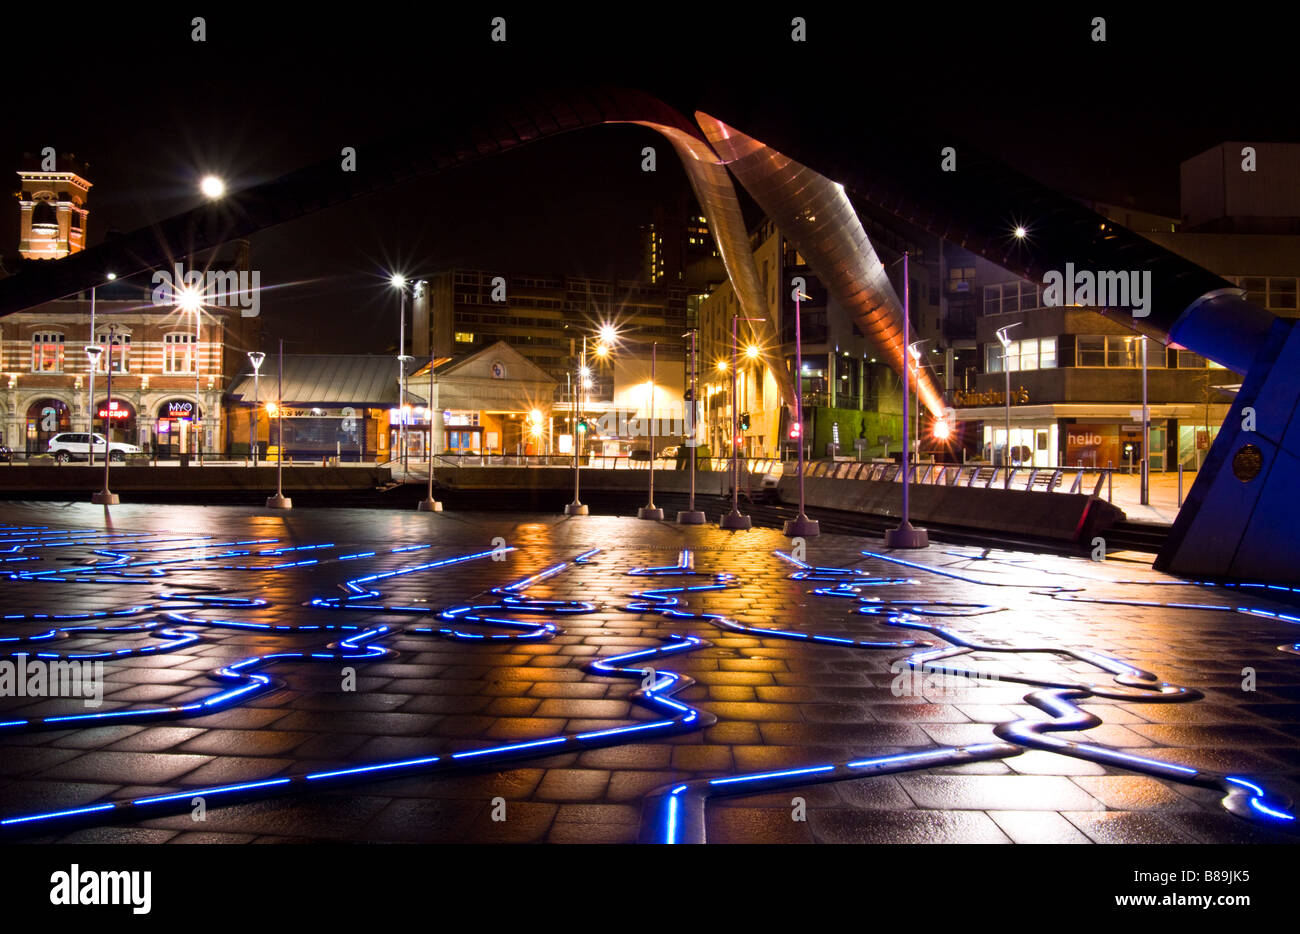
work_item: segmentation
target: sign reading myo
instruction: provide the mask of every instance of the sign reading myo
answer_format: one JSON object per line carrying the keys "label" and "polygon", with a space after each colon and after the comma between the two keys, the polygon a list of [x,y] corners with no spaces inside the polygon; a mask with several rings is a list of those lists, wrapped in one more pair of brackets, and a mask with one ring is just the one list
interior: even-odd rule
{"label": "sign reading myo", "polygon": [[1043,275],[1043,304],[1047,307],[1078,305],[1088,307],[1131,307],[1133,317],[1147,317],[1150,313],[1152,275],[1150,271],[1076,271],[1072,263],[1066,263],[1065,272],[1050,270]]}

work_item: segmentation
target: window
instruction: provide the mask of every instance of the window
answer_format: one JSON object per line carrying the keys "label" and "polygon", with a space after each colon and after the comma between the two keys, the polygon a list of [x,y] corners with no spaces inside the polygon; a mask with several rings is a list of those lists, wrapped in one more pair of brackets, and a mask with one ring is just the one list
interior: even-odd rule
{"label": "window", "polygon": [[[1143,339],[1139,336],[1087,336],[1081,335],[1076,338],[1076,367],[1141,368]],[[1165,368],[1165,354],[1163,345],[1156,343],[1147,348],[1147,364],[1149,368]],[[1055,347],[1052,352],[1055,358]]]}
{"label": "window", "polygon": [[172,333],[164,336],[164,349],[163,372],[170,374],[195,372],[193,368],[195,357],[195,336],[191,333]]}
{"label": "window", "polygon": [[1076,365],[1080,367],[1104,367],[1106,363],[1106,338],[1102,336],[1078,336],[1076,342]]}
{"label": "window", "polygon": [[[1012,372],[1056,367],[1056,337],[1034,338],[1011,342],[1005,354]],[[986,373],[1003,373],[1004,352],[1000,343],[991,343],[986,346]]]}
{"label": "window", "polygon": [[62,333],[54,332],[39,332],[32,335],[32,372],[50,372],[59,373],[64,371],[64,351],[65,337]]}
{"label": "window", "polygon": [[474,334],[471,332],[456,331],[455,334],[455,342],[460,343],[474,343]]}
{"label": "window", "polygon": [[1198,368],[1205,368],[1207,363],[1206,359],[1200,355],[1188,350],[1181,349],[1177,351],[1177,368],[1181,369]]}
{"label": "window", "polygon": [[[129,334],[116,333],[113,340],[112,363],[114,373],[124,373],[129,372],[129,354],[131,339]],[[95,341],[103,350],[98,361],[96,373],[105,373],[108,363],[108,333],[104,332],[96,335]]]}
{"label": "window", "polygon": [[1119,337],[1111,336],[1106,338],[1107,349],[1105,366],[1115,368],[1133,368],[1140,366],[1140,355],[1139,351],[1140,339],[1133,337]]}
{"label": "window", "polygon": [[1055,368],[1057,365],[1057,341],[1055,337],[1043,338],[1039,341],[1039,367],[1044,369],[1049,368]]}

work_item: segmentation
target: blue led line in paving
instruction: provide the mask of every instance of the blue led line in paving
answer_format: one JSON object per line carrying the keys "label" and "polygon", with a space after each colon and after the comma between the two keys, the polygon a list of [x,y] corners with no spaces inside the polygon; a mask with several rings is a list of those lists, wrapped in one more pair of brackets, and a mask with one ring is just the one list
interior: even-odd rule
{"label": "blue led line in paving", "polygon": [[[807,784],[863,777],[865,768],[875,775],[1009,757],[1031,747],[1220,792],[1222,807],[1243,818],[1290,826],[1296,817],[1254,782],[1241,777],[1205,771],[1095,745],[1049,736],[1055,732],[1076,732],[1099,726],[1103,720],[1079,708],[1073,701],[1101,697],[1136,702],[1171,702],[1200,700],[1200,692],[1158,681],[1156,676],[1102,653],[1055,646],[1013,646],[978,643],[940,625],[924,622],[917,615],[977,616],[997,609],[981,604],[898,599],[889,601],[859,595],[861,614],[877,617],[888,625],[924,630],[951,642],[952,648],[916,652],[904,661],[915,670],[974,678],[989,677],[977,670],[937,663],[942,659],[978,651],[1010,653],[1051,653],[1091,664],[1110,674],[1119,687],[1053,682],[1015,674],[997,676],[997,680],[1048,687],[1025,696],[1025,701],[1052,718],[1045,721],[1018,720],[994,726],[994,734],[1008,743],[943,748],[843,763],[833,763],[681,783],[655,792],[647,802],[652,821],[641,832],[645,842],[677,843],[706,841],[705,809],[708,798],[720,795],[751,794]],[[873,581],[861,570],[814,567],[778,550],[777,555],[800,569],[789,576],[802,580],[835,581],[837,586],[813,591],[828,596],[855,594]],[[1002,586],[888,556],[898,564],[988,586]],[[694,574],[693,564],[681,560],[679,574]],[[785,637],[789,634],[769,630],[764,634]],[[672,569],[653,569],[650,573],[672,573]]]}
{"label": "blue led line in paving", "polygon": [[[1102,722],[1077,708],[1073,701],[1097,696],[1142,702],[1196,699],[1196,692],[1158,682],[1153,675],[1101,653],[1048,646],[985,646],[939,625],[922,621],[921,616],[973,616],[998,610],[993,606],[861,596],[862,589],[915,583],[909,578],[877,578],[859,570],[815,567],[778,554],[796,567],[794,579],[835,584],[814,593],[858,599],[860,612],[887,625],[922,630],[948,641],[948,649],[914,639],[875,641],[746,625],[720,614],[689,612],[687,599],[736,586],[734,574],[714,573],[707,584],[647,589],[630,594],[629,611],[653,613],[671,621],[692,621],[754,636],[872,649],[914,649],[907,663],[915,669],[980,677],[979,673],[948,664],[945,659],[975,651],[1048,652],[1091,664],[1112,676],[1114,684],[1102,685],[1050,682],[1019,676],[1000,677],[1040,688],[1025,699],[1052,719],[1041,721],[1017,720],[994,728],[1004,743],[987,743],[680,783],[661,794],[650,838],[674,843],[704,838],[703,803],[713,795],[736,794],[1014,756],[1035,747],[1221,791],[1227,809],[1252,819],[1285,824],[1295,818],[1255,782],[1239,776],[1217,775],[1048,735],[1091,728]],[[701,729],[717,718],[673,697],[694,682],[678,672],[652,669],[648,663],[711,645],[694,635],[669,635],[658,645],[588,662],[588,672],[643,681],[627,700],[656,712],[661,719],[588,732],[375,763],[12,817],[0,821],[0,827],[25,832],[52,823],[134,820],[188,808],[194,797],[216,798],[225,802],[396,775],[490,768],[509,762]],[[178,625],[288,632],[349,630],[354,633],[321,651],[267,654],[227,665],[211,676],[234,685],[197,703],[203,713],[245,701],[269,688],[270,678],[258,670],[277,661],[372,659],[392,653],[375,640],[397,631],[385,626],[284,625],[232,619],[199,619],[180,612],[186,606],[208,609],[264,606],[261,600],[172,591],[161,595],[158,608],[168,628],[157,622],[98,631],[154,631],[169,639],[198,638]],[[486,600],[443,609],[436,618],[447,625],[414,627],[405,632],[467,642],[490,640],[533,641],[551,639],[561,630],[555,620],[596,611],[592,602],[531,599],[525,590],[592,559],[597,548],[490,591]],[[329,610],[431,615],[431,607],[388,604],[375,585],[393,578],[501,553],[496,549],[352,578],[341,585],[343,597],[315,598],[306,605]],[[124,552],[113,552],[112,568],[98,564],[76,569],[104,575],[103,581],[148,583]],[[630,569],[631,577],[698,576],[691,551],[682,550],[676,565]],[[179,716],[192,716],[194,704],[99,713],[92,717],[147,718],[183,708]],[[270,565],[224,566],[213,569],[262,571],[318,564],[314,559]],[[30,641],[91,631],[94,627],[67,627],[26,638]],[[898,559],[899,564],[980,584],[989,583]],[[260,552],[275,557],[290,551],[325,551],[329,546],[300,546]],[[88,725],[89,717],[48,718],[50,723]],[[372,551],[324,559],[342,561],[376,556]],[[430,545],[390,549],[390,553],[422,550]],[[68,581],[64,576],[32,576],[27,579]],[[157,645],[129,652],[158,651],[176,646]]]}
{"label": "blue led line in paving", "polygon": [[[673,695],[695,683],[689,677],[666,670],[628,696],[629,700],[659,713],[662,719],[607,729],[459,751],[454,753],[380,762],[339,769],[297,774],[273,780],[212,787],[0,819],[0,828],[25,832],[47,824],[131,820],[188,809],[194,797],[216,797],[230,800],[407,774],[483,768],[518,759],[620,744],[625,740],[701,729],[716,723],[716,717],[673,699]],[[504,615],[553,615],[594,612],[593,604],[573,601],[530,600],[523,591],[591,558],[599,549],[590,549],[575,558],[491,591],[500,597],[499,603],[487,607],[494,615],[484,618],[486,626],[502,627]],[[586,667],[597,674],[643,680],[646,670],[625,663],[650,661],[709,645],[705,640],[689,636],[669,636],[662,645],[589,662]],[[382,599],[382,594],[366,585],[423,569],[494,554],[490,551],[352,579],[345,590],[369,600]],[[222,704],[245,699],[267,677],[250,671],[264,660],[289,657],[282,654],[256,657],[223,669],[217,674],[253,680],[221,697]],[[342,610],[374,607],[343,598],[315,599],[310,605]],[[474,634],[422,628],[413,630],[456,640],[469,640]],[[380,633],[369,630],[338,643],[355,649]],[[462,622],[471,615],[466,608],[453,607],[443,612]],[[537,624],[527,622],[523,634],[508,634],[515,639],[529,636]],[[429,608],[398,607],[394,612],[430,612]]]}

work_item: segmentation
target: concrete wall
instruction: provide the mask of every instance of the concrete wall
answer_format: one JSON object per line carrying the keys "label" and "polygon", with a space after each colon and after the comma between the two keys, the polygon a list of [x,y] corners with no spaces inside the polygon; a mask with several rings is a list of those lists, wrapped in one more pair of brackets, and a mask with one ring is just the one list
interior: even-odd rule
{"label": "concrete wall", "polygon": [[[921,485],[911,487],[910,519],[920,525],[928,522],[1034,537],[1086,543],[1096,534],[1125,517],[1122,511],[1110,504],[1084,495],[1033,491]],[[810,477],[805,479],[805,499],[808,506],[894,517],[901,516],[901,483]],[[797,477],[783,477],[780,483],[780,498],[786,503],[797,503]]]}
{"label": "concrete wall", "polygon": [[[276,487],[276,467],[258,467],[210,466],[199,468],[113,466],[110,472],[110,488],[115,491],[147,490],[152,491],[274,491]],[[103,467],[66,465],[58,466],[0,466],[0,492],[45,491],[96,491],[103,488]],[[286,491],[313,490],[370,490],[387,483],[392,477],[389,468],[286,467],[283,471],[283,486]]]}

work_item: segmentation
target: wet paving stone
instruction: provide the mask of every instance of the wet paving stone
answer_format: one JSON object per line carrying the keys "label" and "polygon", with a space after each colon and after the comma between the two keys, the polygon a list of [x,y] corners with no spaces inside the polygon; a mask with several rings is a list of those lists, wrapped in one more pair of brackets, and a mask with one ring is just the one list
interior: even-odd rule
{"label": "wet paving stone", "polygon": [[[936,544],[892,564],[876,538],[829,535],[807,542],[807,561],[860,578],[903,579],[828,595],[812,592],[835,582],[792,579],[788,540],[771,529],[737,533],[615,518],[304,509],[280,516],[245,507],[147,507],[125,504],[110,515],[127,566],[96,569],[100,584],[76,583],[58,572],[104,562],[90,542],[42,552],[21,574],[0,580],[0,603],[14,616],[144,607],[129,622],[159,622],[166,595],[196,588],[222,599],[257,599],[265,604],[182,608],[197,642],[168,652],[154,631],[69,632],[58,650],[117,652],[105,663],[102,708],[67,697],[0,697],[0,722],[203,703],[238,682],[214,673],[262,655],[270,685],[236,701],[133,722],[87,720],[56,729],[0,727],[0,817],[434,757],[458,768],[436,774],[379,774],[281,796],[252,792],[250,801],[209,800],[203,824],[186,811],[31,833],[25,839],[100,842],[234,843],[303,841],[627,843],[642,837],[648,794],[677,784],[998,742],[998,725],[1050,719],[1027,699],[1046,682],[1094,689],[1077,706],[1102,724],[1049,737],[1265,784],[1279,804],[1300,796],[1300,658],[1276,649],[1297,639],[1294,625],[1225,608],[1297,611],[1257,595],[1182,584],[1142,566]],[[716,796],[704,808],[708,840],[732,843],[965,843],[1296,842],[1297,834],[1224,811],[1221,792],[1056,750],[1036,749],[978,763],[937,762],[902,773]],[[661,718],[634,696],[642,681],[589,669],[592,660],[662,648],[683,635],[704,641],[693,649],[629,663],[693,679],[675,698],[717,721],[671,735],[614,732]],[[452,639],[438,633],[445,608],[500,604],[504,586],[534,577],[526,599],[588,604],[585,612],[507,616],[555,628],[548,637]],[[1201,699],[1153,704],[1087,659],[1091,651],[1204,695]],[[905,662],[914,653],[953,646],[945,631],[986,647],[945,660],[974,675],[912,671]],[[633,603],[639,591],[708,584],[715,573],[733,575],[726,587],[678,593],[680,617]],[[105,511],[75,504],[57,512],[71,539],[105,529]],[[0,504],[0,538],[14,538],[13,527],[54,523],[46,508]],[[375,626],[389,627],[371,642],[389,653],[339,658],[340,640]],[[368,577],[382,596],[313,607],[313,598],[338,599],[347,580]],[[635,576],[630,569],[673,565],[690,548],[696,573]],[[517,636],[520,630],[457,618],[455,628],[479,636]],[[799,639],[799,633],[888,644],[914,638],[921,646],[860,647]],[[37,636],[50,622],[9,618],[0,636]],[[856,610],[889,600],[911,629]],[[609,732],[609,740],[557,750],[548,739]],[[474,760],[453,756],[505,745],[519,748]],[[488,554],[498,535],[516,548],[497,561]],[[1164,602],[1226,607],[1216,610],[1162,607]],[[698,614],[722,614],[737,623],[731,629]],[[1255,690],[1242,690],[1246,667],[1256,670]],[[162,577],[143,573],[166,556]]]}

